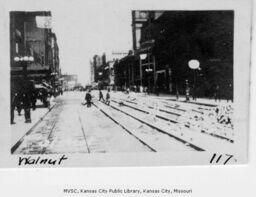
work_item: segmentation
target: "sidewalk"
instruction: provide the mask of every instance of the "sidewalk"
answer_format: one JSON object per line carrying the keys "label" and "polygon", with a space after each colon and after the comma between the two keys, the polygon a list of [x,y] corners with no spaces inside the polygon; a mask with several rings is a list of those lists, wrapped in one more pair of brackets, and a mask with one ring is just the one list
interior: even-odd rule
{"label": "sidewalk", "polygon": [[[159,94],[159,96],[158,96],[154,94],[150,94],[148,95],[144,93],[140,93],[130,92],[130,95],[136,95],[141,97],[145,97],[157,99],[169,100],[174,101],[187,103],[192,103],[200,105],[212,106],[213,107],[220,105],[225,105],[229,104],[233,105],[233,102],[229,100],[229,101],[221,99],[222,100],[215,101],[215,99],[205,98],[198,98],[195,100],[194,101],[190,95],[190,100],[187,102],[186,101],[186,99],[184,95],[179,95],[179,99],[177,100],[175,95],[167,94]],[[117,91],[116,93],[122,93]]]}
{"label": "sidewalk", "polygon": [[52,102],[51,105],[50,110],[48,108],[42,107],[42,103],[39,101],[38,100],[36,104],[37,106],[36,110],[31,110],[31,123],[25,123],[24,112],[24,110],[21,111],[21,116],[19,116],[17,111],[15,109],[15,113],[14,120],[15,124],[11,124],[11,147],[13,147],[29,130],[40,121],[43,116],[45,115],[52,109],[55,104],[55,102]]}
{"label": "sidewalk", "polygon": [[152,97],[165,99],[166,100],[171,100],[180,102],[193,103],[201,105],[216,106],[222,104],[233,104],[233,102],[229,100],[229,101],[223,99],[216,101],[214,100],[216,99],[206,98],[197,98],[195,101],[190,95],[190,98],[188,102],[186,102],[186,97],[184,95],[180,95],[178,100],[177,100],[175,95],[160,94],[159,96],[153,95],[151,95]]}

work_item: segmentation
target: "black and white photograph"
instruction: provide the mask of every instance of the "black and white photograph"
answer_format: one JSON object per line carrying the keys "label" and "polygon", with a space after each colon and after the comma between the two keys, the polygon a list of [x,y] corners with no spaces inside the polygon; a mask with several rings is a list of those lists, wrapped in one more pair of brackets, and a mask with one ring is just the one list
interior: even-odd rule
{"label": "black and white photograph", "polygon": [[255,108],[256,104],[255,67],[256,60],[255,51],[255,5],[251,0],[70,0],[0,0],[0,173],[0,196],[34,196],[43,197],[47,196],[72,197],[88,196],[103,197],[113,196],[132,197],[219,197],[226,196],[231,197],[254,196],[256,171],[256,143]]}
{"label": "black and white photograph", "polygon": [[[9,53],[9,64],[8,68],[9,78],[9,93],[8,112],[5,116],[9,118],[9,144],[8,150],[12,158],[23,157],[34,159],[48,157],[89,158],[85,165],[93,166],[132,165],[179,165],[218,164],[223,165],[245,163],[247,160],[248,118],[249,88],[249,65],[238,63],[241,55],[235,55],[240,53],[237,26],[237,13],[234,8],[226,6],[221,9],[171,9],[143,6],[120,6],[112,7],[110,3],[93,3],[87,2],[85,7],[76,5],[59,8],[56,4],[46,7],[39,7],[31,9],[9,9],[6,25],[8,31]],[[84,162],[75,159],[78,166],[84,166]]]}
{"label": "black and white photograph", "polygon": [[[143,152],[186,151],[197,151],[230,152],[235,142],[234,138],[233,73],[233,45],[234,11],[187,11],[127,10],[127,13],[121,13],[112,19],[107,15],[100,19],[97,29],[89,28],[87,32],[74,32],[80,39],[64,32],[58,34],[59,28],[54,32],[53,22],[55,15],[49,11],[28,12],[24,11],[10,11],[11,89],[11,118],[10,122],[13,142],[12,154],[90,153]],[[91,44],[87,44],[91,34],[96,34],[99,42],[95,41]],[[105,21],[111,20],[109,29],[101,25]],[[115,29],[115,25],[122,26],[122,29]],[[56,23],[66,23],[56,19]]]}

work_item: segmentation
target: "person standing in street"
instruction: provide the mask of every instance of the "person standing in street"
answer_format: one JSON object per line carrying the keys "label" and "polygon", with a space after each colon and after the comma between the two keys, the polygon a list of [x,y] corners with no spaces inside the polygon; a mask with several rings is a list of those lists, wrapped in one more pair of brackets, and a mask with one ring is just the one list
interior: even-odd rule
{"label": "person standing in street", "polygon": [[102,100],[104,103],[104,99],[103,94],[100,88],[99,91],[99,100],[100,102]]}
{"label": "person standing in street", "polygon": [[91,107],[91,102],[92,96],[91,98],[90,90],[87,91],[89,92],[87,92],[85,97],[86,103],[88,108]]}
{"label": "person standing in street", "polygon": [[110,89],[108,89],[108,91],[106,95],[106,104],[109,105],[110,103]]}

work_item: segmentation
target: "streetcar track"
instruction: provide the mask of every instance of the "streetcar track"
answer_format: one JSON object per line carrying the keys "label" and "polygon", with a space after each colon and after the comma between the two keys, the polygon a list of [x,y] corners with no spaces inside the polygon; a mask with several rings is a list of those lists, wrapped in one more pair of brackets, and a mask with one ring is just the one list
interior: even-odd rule
{"label": "streetcar track", "polygon": [[34,130],[45,118],[52,110],[53,109],[57,106],[57,103],[55,103],[40,119],[22,136],[12,147],[11,150],[11,154],[12,154],[17,150],[24,140],[26,136],[30,135]]}
{"label": "streetcar track", "polygon": [[186,112],[186,110],[180,108],[174,107],[168,105],[164,105],[165,107],[173,109],[184,112]]}
{"label": "streetcar track", "polygon": [[92,153],[90,151],[89,145],[87,141],[84,128],[82,122],[80,114],[77,108],[78,117],[81,127],[81,128],[83,135],[86,145],[88,153]]}
{"label": "streetcar track", "polygon": [[[226,140],[231,143],[235,142],[234,141],[233,139],[228,138],[221,135],[216,134],[208,132],[204,131],[206,130],[201,129],[200,132],[200,133],[208,135],[214,137],[224,140]],[[156,117],[166,121],[171,122],[177,124],[178,122],[178,121],[168,118],[158,115],[155,115]],[[147,111],[143,110],[137,108],[123,103],[123,105],[132,109],[142,112],[146,114],[151,114]],[[180,110],[184,111],[182,109],[174,108],[175,107],[165,106],[167,107],[179,110]],[[203,113],[204,112],[200,112],[192,109],[192,111],[199,113]],[[186,124],[184,124],[185,127],[190,128],[190,126]],[[114,100],[111,100],[115,103],[120,103]],[[175,113],[170,112],[171,114],[176,115]],[[163,111],[164,113],[164,110],[159,109],[159,111]],[[149,107],[147,108],[152,108],[153,110],[153,107]],[[126,101],[123,99],[122,99],[122,100]],[[167,110],[166,113],[168,112]]]}
{"label": "streetcar track", "polygon": [[[182,115],[174,112],[169,111],[159,108],[158,110],[161,112],[163,112],[174,115],[179,116],[180,116]],[[138,103],[126,100],[124,99],[120,99],[126,102],[131,103],[137,105],[138,105]],[[150,109],[156,109],[154,107],[148,106],[146,107]]]}
{"label": "streetcar track", "polygon": [[[128,105],[123,103],[123,105],[124,105],[131,108],[136,110],[139,111],[140,111],[146,114],[148,114],[150,113],[146,111],[135,107],[131,106]],[[114,100],[110,100],[116,103],[120,103]]]}
{"label": "streetcar track", "polygon": [[[130,117],[156,130],[159,132],[168,136],[175,139],[176,140],[198,151],[205,151],[205,150],[187,141],[177,137],[171,134],[166,132],[159,128],[144,121],[131,115],[130,114],[123,111],[111,105],[108,106]],[[103,113],[106,115],[105,113],[107,113],[102,110],[103,109],[100,109],[102,112]],[[113,118],[108,115],[108,117],[112,119]],[[103,101],[102,103],[106,105]],[[97,107],[94,103],[93,104]]]}
{"label": "streetcar track", "polygon": [[52,124],[51,123],[51,128],[47,138],[46,139],[49,143],[48,145],[43,147],[42,152],[41,150],[40,154],[46,154],[44,153],[48,150],[47,149],[51,144],[53,140],[50,139],[52,139],[52,135],[54,131],[56,125],[59,119],[57,118],[59,118],[57,114],[59,114],[62,109],[60,108],[61,104],[59,102],[58,105],[56,105],[55,111],[53,113],[54,117],[58,117],[56,118],[54,118]]}
{"label": "streetcar track", "polygon": [[[111,112],[117,111],[124,114],[153,129],[160,133],[168,136],[195,150],[204,151],[205,150],[199,147],[203,145],[195,145],[189,142],[189,140],[180,138],[178,134],[178,137],[176,134],[170,133],[163,128],[159,127],[156,125],[150,123],[150,122],[140,118],[140,113],[136,113],[133,116],[132,110],[127,109],[130,108],[136,110],[145,114],[151,114],[148,109],[142,108],[144,109],[139,109],[139,103],[134,102],[130,102],[121,98],[125,102],[129,102],[123,105],[128,108],[121,109],[118,105],[114,104],[115,103],[119,103],[117,99],[113,100],[110,100],[113,101],[113,105],[107,106],[115,110],[109,112],[109,111],[96,105],[97,104],[92,103],[95,107],[99,109],[99,111],[114,122],[129,134],[135,138],[141,143],[148,148],[153,152],[157,152],[156,147],[152,148],[151,145],[155,146],[154,143],[148,144],[146,140],[140,137],[135,131],[135,135],[133,129],[124,123],[120,123],[120,119]],[[39,119],[26,133],[11,149],[11,153],[14,153],[20,146],[24,142],[25,137],[33,133],[40,123],[45,120],[45,118],[50,111],[56,106],[57,106],[53,113],[54,116],[59,112],[58,103],[55,103],[44,116]],[[53,141],[51,136],[54,136],[54,130],[57,123],[59,119],[57,118],[52,120],[54,121],[49,121],[49,128],[48,132],[44,135],[45,141],[47,146],[43,146],[39,152],[41,154],[45,154],[51,145]],[[85,130],[82,122],[81,115],[77,108],[78,117],[88,153],[91,153],[90,148],[85,134]],[[233,140],[222,136],[217,134],[211,133],[204,130],[200,130],[202,134],[207,134],[219,138],[224,139],[232,143],[233,143]],[[163,120],[174,123],[174,124],[178,123],[178,122],[168,118],[167,117],[154,114],[154,116]],[[192,131],[196,131],[188,125],[183,124]],[[183,110],[178,108],[167,106],[176,110]],[[176,113],[169,112],[174,115],[179,115]],[[145,107],[149,108],[154,109],[153,107],[147,106]],[[161,111],[167,113],[169,111]],[[201,113],[200,112],[195,110],[195,112]],[[156,109],[160,111],[163,109]],[[102,103],[106,105],[103,101]]]}
{"label": "streetcar track", "polygon": [[92,103],[95,107],[107,117],[110,119],[122,128],[128,133],[138,140],[140,142],[147,147],[153,152],[157,152],[157,151],[145,142],[135,135],[128,129],[123,125],[108,114],[98,106],[94,103]]}
{"label": "streetcar track", "polygon": [[168,136],[173,138],[183,143],[184,144],[188,144],[188,146],[189,146],[196,150],[200,151],[204,151],[205,150],[195,145],[191,144],[191,143],[186,141],[171,134],[166,132],[161,129],[159,129],[159,128],[144,121],[129,114],[113,106],[109,106],[116,110],[121,112],[137,120],[146,125],[151,127],[151,128],[155,129],[161,133],[168,135]]}
{"label": "streetcar track", "polygon": [[51,136],[56,125],[58,119],[54,119],[54,121],[51,128],[50,132],[47,138],[47,139],[49,142],[49,143],[47,147],[43,147],[43,149],[40,153],[40,154],[44,154],[47,149],[50,145],[51,141],[50,143]]}
{"label": "streetcar track", "polygon": [[[156,117],[166,121],[174,123],[179,123],[177,121],[169,118],[164,117],[159,115],[155,115]],[[149,112],[141,109],[139,109],[135,107],[125,104],[122,104],[125,106],[141,112],[142,112],[146,114],[151,114]],[[114,102],[114,103],[118,103],[118,102],[114,100],[110,100]]]}
{"label": "streetcar track", "polygon": [[183,101],[174,99],[165,99],[163,100],[170,101],[181,102],[182,103],[195,104],[201,106],[214,107],[218,106],[215,104],[209,104],[197,102],[193,102],[184,100]]}

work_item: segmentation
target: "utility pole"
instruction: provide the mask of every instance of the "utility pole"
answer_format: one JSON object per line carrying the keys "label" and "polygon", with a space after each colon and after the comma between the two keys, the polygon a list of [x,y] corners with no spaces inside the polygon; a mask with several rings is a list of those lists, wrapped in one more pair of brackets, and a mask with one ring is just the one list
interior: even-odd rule
{"label": "utility pole", "polygon": [[133,44],[133,50],[136,51],[137,49],[137,45],[136,30],[135,15],[135,11],[132,11],[132,30]]}
{"label": "utility pole", "polygon": [[142,88],[142,61],[140,55],[139,57],[140,71],[140,85]]}
{"label": "utility pole", "polygon": [[153,71],[154,85],[154,90],[156,90],[156,64],[155,57],[153,54],[152,57],[153,61],[152,59],[153,63]]}

